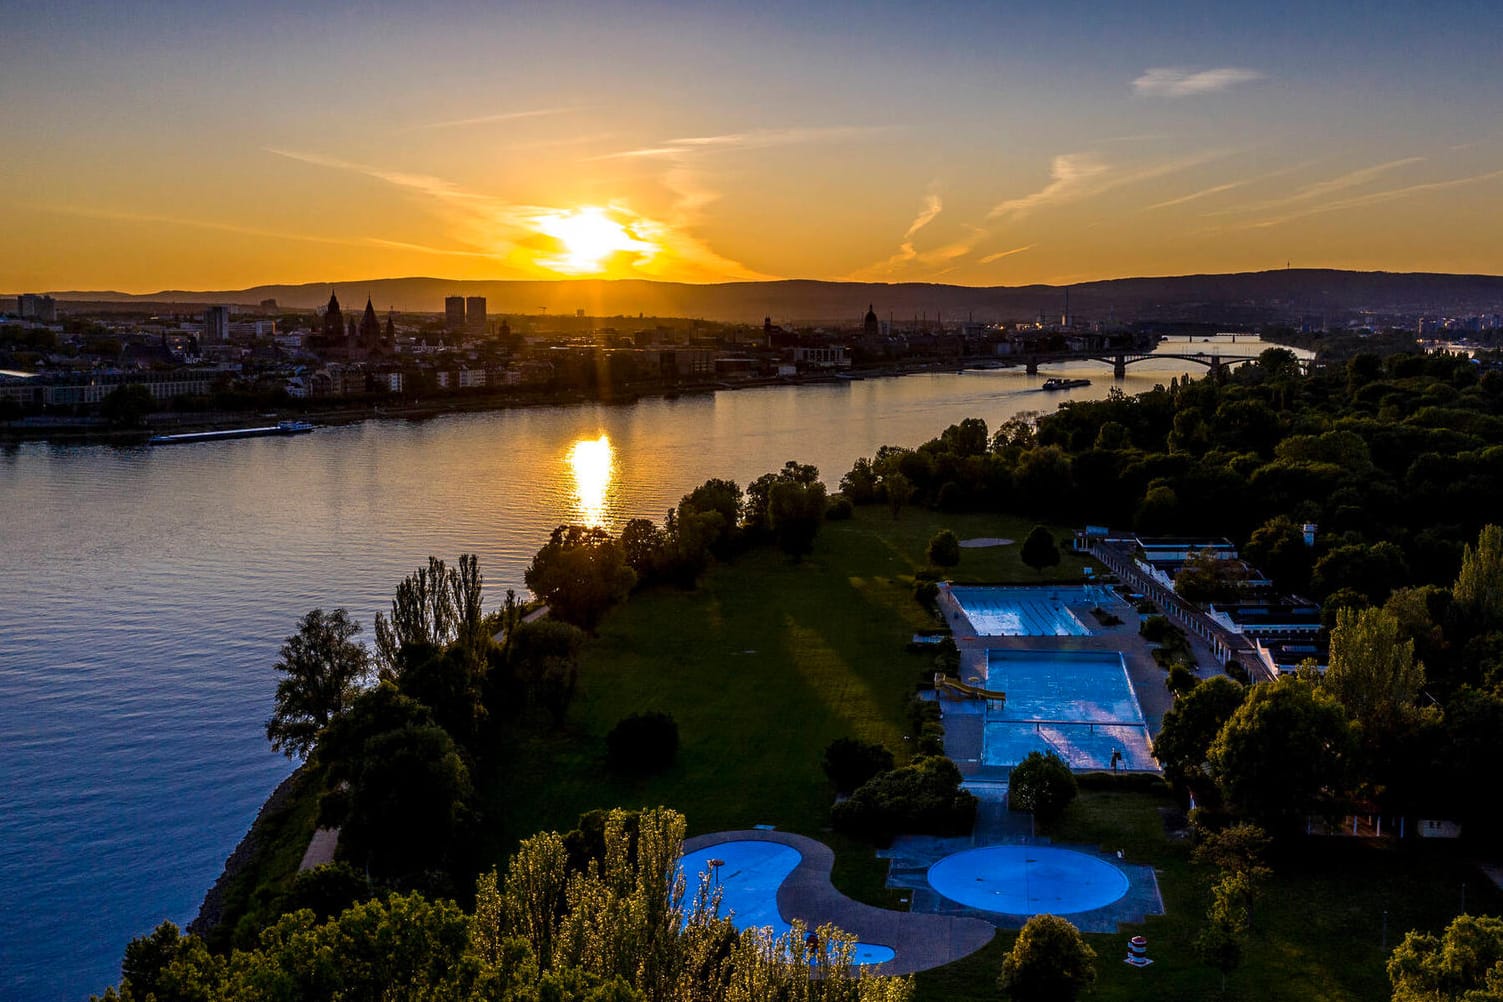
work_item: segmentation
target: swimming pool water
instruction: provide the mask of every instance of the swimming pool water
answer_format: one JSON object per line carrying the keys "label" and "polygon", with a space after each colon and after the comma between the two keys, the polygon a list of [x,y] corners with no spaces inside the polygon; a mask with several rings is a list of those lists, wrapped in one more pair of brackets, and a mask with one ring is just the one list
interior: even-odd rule
{"label": "swimming pool water", "polygon": [[1119,868],[1106,861],[1080,852],[1056,847],[999,845],[966,850],[943,858],[929,867],[928,880],[935,891],[948,899],[978,909],[1010,915],[1068,914],[1092,910],[1115,902],[1127,892],[1130,880]]}
{"label": "swimming pool water", "polygon": [[1097,598],[1085,588],[1039,587],[962,587],[951,587],[949,592],[979,636],[1086,636],[1092,633],[1066,605],[1096,604]]}
{"label": "swimming pool water", "polygon": [[[803,859],[798,849],[781,843],[748,840],[722,843],[682,855],[680,864],[687,880],[691,899],[701,875],[708,875],[712,881],[717,878],[708,860],[717,859],[723,862],[718,868],[718,884],[722,892],[721,913],[729,916],[738,931],[755,927],[771,927],[775,936],[787,933],[792,926],[780,916],[776,901],[778,889]],[[877,964],[894,959],[895,951],[887,946],[857,942],[854,951],[854,962],[859,965]]]}
{"label": "swimming pool water", "polygon": [[1119,767],[1135,771],[1156,771],[1145,721],[1121,655],[1113,652],[990,651],[986,688],[1004,691],[1008,697],[999,710],[988,710],[984,727],[982,757],[985,765],[1014,766],[1032,752],[1054,752],[1075,770],[1110,769],[1113,751],[1120,753]]}

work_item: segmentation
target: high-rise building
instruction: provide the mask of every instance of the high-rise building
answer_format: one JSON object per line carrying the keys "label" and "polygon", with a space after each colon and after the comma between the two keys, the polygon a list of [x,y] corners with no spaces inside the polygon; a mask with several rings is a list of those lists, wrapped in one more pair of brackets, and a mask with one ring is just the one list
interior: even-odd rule
{"label": "high-rise building", "polygon": [[205,310],[202,343],[206,345],[220,345],[227,344],[229,340],[230,316],[230,307],[225,305],[212,305]]}
{"label": "high-rise building", "polygon": [[487,302],[484,296],[471,296],[466,299],[465,308],[466,326],[472,333],[484,333],[486,329],[486,318]]}
{"label": "high-rise building", "polygon": [[445,298],[445,318],[446,328],[451,331],[459,331],[464,329],[466,322],[466,309],[465,298],[458,296],[451,296]]}
{"label": "high-rise building", "polygon": [[23,294],[18,297],[18,314],[24,319],[31,319],[46,323],[56,322],[56,304],[54,298],[49,295]]}

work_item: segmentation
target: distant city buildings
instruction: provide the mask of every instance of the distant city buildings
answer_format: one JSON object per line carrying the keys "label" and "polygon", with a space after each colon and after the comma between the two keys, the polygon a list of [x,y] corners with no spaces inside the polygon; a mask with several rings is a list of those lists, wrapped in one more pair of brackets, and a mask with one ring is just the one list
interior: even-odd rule
{"label": "distant city buildings", "polygon": [[465,301],[465,327],[469,332],[477,334],[485,334],[487,327],[487,299],[482,296],[470,296]]}
{"label": "distant city buildings", "polygon": [[452,332],[456,332],[464,330],[466,326],[466,302],[463,296],[450,296],[445,298],[445,327]]}
{"label": "distant city buildings", "polygon": [[57,316],[55,299],[49,295],[23,294],[18,297],[18,315],[23,319],[29,319],[47,323],[56,322]]}
{"label": "distant city buildings", "polygon": [[228,343],[230,335],[230,307],[223,305],[215,305],[207,308],[204,315],[203,335],[201,340],[203,345],[222,345]]}

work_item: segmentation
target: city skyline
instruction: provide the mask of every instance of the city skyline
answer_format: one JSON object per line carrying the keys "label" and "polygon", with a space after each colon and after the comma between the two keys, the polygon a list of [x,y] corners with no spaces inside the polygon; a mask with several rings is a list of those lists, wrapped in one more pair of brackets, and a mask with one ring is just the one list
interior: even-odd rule
{"label": "city skyline", "polygon": [[1490,237],[1503,194],[1503,92],[1482,41],[1497,36],[1503,14],[1490,4],[1452,0],[1416,14],[1401,4],[1242,5],[1159,2],[1111,12],[1071,3],[993,9],[963,4],[729,8],[588,4],[500,10],[452,3],[417,14],[396,7],[325,13],[275,3],[251,13],[225,5],[167,5],[147,15],[82,3],[24,7],[9,20],[0,127],[21,140],[0,176],[0,272],[17,290],[112,289],[131,292],[424,274],[458,279],[637,278],[700,282],[777,278],[1013,285],[1300,266],[1500,274],[1503,252]]}

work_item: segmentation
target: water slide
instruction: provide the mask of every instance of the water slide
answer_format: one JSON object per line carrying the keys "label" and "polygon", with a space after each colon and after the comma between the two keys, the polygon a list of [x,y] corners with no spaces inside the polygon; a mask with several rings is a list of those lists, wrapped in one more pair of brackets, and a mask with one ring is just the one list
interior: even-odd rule
{"label": "water slide", "polygon": [[942,673],[936,672],[934,678],[934,684],[936,693],[942,696],[949,695],[953,698],[975,698],[1002,701],[1006,700],[1006,693],[1001,691],[989,690],[954,679]]}

